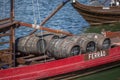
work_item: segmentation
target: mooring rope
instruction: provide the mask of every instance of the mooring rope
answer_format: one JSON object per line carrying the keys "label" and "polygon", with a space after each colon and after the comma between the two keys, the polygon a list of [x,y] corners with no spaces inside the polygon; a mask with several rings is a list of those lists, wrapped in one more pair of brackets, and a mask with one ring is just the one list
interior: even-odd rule
{"label": "mooring rope", "polygon": [[[34,20],[34,25],[37,26],[37,21],[40,21],[41,23],[40,19],[41,21],[40,10],[39,6],[40,7],[38,0],[37,0],[37,4],[36,2],[37,6],[38,15],[37,17],[35,13],[35,9],[34,5],[35,5],[33,0],[32,1],[33,8]],[[42,43],[42,48],[45,56],[45,46],[43,34],[43,33],[42,29],[40,32],[43,45]],[[29,35],[31,36],[33,34],[30,33]],[[45,57],[45,61],[46,63],[46,59]],[[36,31],[38,30],[36,29],[35,29]],[[37,18],[38,18],[38,19],[37,20]],[[42,51],[42,50],[41,49],[41,51]]]}
{"label": "mooring rope", "polygon": [[[43,32],[44,31],[40,30],[41,37],[43,45],[42,46],[43,51],[44,53],[44,57],[45,55],[45,51],[46,51],[45,47],[44,38]],[[37,1],[38,13],[38,18],[41,23],[40,9],[39,7],[40,7],[38,0]],[[46,59],[45,57],[45,61],[46,63]],[[37,30],[36,29],[36,31],[37,31]]]}
{"label": "mooring rope", "polygon": [[36,26],[37,22],[37,18],[35,14],[35,12],[34,1],[32,0],[32,4],[33,10],[32,8],[33,12],[34,17],[33,15],[34,19],[34,23]]}

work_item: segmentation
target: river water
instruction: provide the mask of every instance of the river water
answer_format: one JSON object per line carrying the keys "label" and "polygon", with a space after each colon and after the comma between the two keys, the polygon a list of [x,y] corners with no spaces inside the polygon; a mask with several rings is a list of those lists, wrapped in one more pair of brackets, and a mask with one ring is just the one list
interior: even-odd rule
{"label": "river water", "polygon": [[[44,18],[48,16],[58,5],[62,3],[62,0],[28,0],[30,1],[26,0],[16,0],[15,7],[15,14],[16,18],[14,19],[21,21],[31,23],[35,23],[35,21],[36,20],[37,24],[40,24]],[[55,15],[43,26],[55,29],[58,29],[71,32],[71,33],[78,34],[83,32],[85,27],[88,27],[89,25],[78,13],[71,5],[70,2],[68,3]],[[21,28],[16,32],[18,32],[17,36],[22,35],[28,34],[32,29],[27,28],[23,29],[25,28]],[[87,0],[80,0],[80,2],[85,3],[86,3]],[[34,18],[37,18],[35,20],[34,19]]]}
{"label": "river water", "polygon": [[[61,4],[63,0],[15,0],[15,20],[22,21],[22,22],[26,22],[34,24],[36,22],[38,24],[40,24],[45,18],[46,17],[60,4]],[[61,10],[56,13],[56,15],[55,15],[43,26],[48,27],[54,29],[60,29],[58,30],[68,31],[74,34],[79,34],[83,32],[84,32],[85,27],[86,28],[90,26],[89,25],[82,17],[83,16],[80,16],[78,12],[72,7],[71,2],[68,2]],[[0,19],[6,18],[10,16],[10,0],[0,0]],[[27,35],[34,29],[26,27],[21,27],[16,29],[16,38],[19,37]],[[4,37],[6,38],[1,38],[0,41],[6,41],[10,38],[8,38]],[[7,47],[10,45],[0,45],[0,49],[5,48],[3,47]],[[87,0],[79,0],[81,3],[86,4]],[[38,31],[40,31],[39,29]]]}
{"label": "river water", "polygon": [[[37,24],[40,24],[44,18],[48,16],[58,5],[62,3],[62,0],[30,0],[15,0],[15,18],[16,20],[30,23],[34,24],[36,19]],[[89,24],[84,20],[82,16],[80,16],[78,12],[71,6],[70,2],[68,2],[58,13],[47,22],[44,26],[47,27],[55,29],[58,29],[71,32],[71,33],[78,34],[83,33],[86,28],[89,27]],[[120,68],[118,67],[119,68],[114,68],[108,71],[103,72],[103,74],[101,73],[91,76],[80,78],[76,79],[79,80],[120,80]],[[9,5],[10,7],[9,1],[11,0],[0,0],[0,19],[1,19],[5,17],[9,17],[10,8]],[[29,34],[33,29],[24,27],[19,27],[21,28],[16,29],[16,37],[18,37]],[[88,4],[88,0],[77,0],[80,2],[84,4]],[[0,45],[0,49],[1,49],[8,46],[9,45]],[[0,40],[3,41],[3,40],[7,40],[9,38],[1,38]],[[117,79],[112,77],[112,76],[116,76],[117,74]],[[102,78],[105,77],[108,76],[108,78]],[[99,76],[101,77],[96,77]],[[102,77],[101,79],[99,78]],[[6,7],[3,7],[4,6]]]}
{"label": "river water", "polygon": [[117,67],[110,69],[97,73],[87,76],[78,78],[74,80],[120,80],[120,66],[118,67]]}

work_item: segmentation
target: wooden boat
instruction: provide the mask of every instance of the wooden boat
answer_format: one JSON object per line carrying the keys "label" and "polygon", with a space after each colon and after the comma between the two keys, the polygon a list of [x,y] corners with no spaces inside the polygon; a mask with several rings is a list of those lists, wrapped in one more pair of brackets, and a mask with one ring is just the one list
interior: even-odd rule
{"label": "wooden boat", "polygon": [[96,25],[110,23],[120,22],[120,6],[112,6],[108,7],[100,6],[91,6],[82,4],[77,1],[76,1],[72,3],[72,5],[80,14],[81,15],[82,15],[85,20],[91,24],[89,25]]}
{"label": "wooden boat", "polygon": [[[120,61],[120,47],[117,47],[110,49],[107,54],[106,52],[105,52],[108,56],[100,57],[101,58],[92,59],[88,60],[88,55],[92,55],[90,54],[85,54],[77,56],[75,56],[59,60],[52,61],[40,64],[41,63],[34,65],[26,66],[22,67],[14,68],[3,70],[0,71],[0,79],[3,80],[8,80],[6,79],[15,80],[27,79],[31,80],[40,79],[53,76],[62,74],[67,73],[74,71],[80,70],[88,68],[95,66],[101,65],[116,61]],[[102,52],[96,52],[99,53],[104,53],[104,52],[104,51],[100,51]],[[92,53],[93,55],[96,54],[96,53]]]}
{"label": "wooden boat", "polygon": [[[58,33],[70,36],[76,36],[68,32],[64,32],[59,30],[49,29],[51,28],[46,28],[42,26],[35,26],[32,24],[27,23],[23,22],[15,21],[14,18],[14,10],[13,6],[14,0],[11,0],[11,16],[12,17],[1,20],[0,21],[0,37],[4,37],[6,36],[10,37],[10,38],[8,42],[0,42],[0,44],[9,44],[10,46],[8,49],[0,50],[0,68],[1,66],[0,75],[0,80],[18,80],[25,79],[29,80],[42,79],[48,77],[54,76],[71,72],[79,70],[87,69],[89,68],[98,66],[117,61],[120,61],[120,44],[119,46],[120,41],[119,41],[120,39],[114,44],[114,40],[113,41],[114,46],[115,47],[104,50],[94,51],[96,52],[85,53],[60,59],[56,59],[45,54],[41,55],[36,55],[36,56],[29,54],[31,55],[24,55],[27,53],[18,52],[16,51],[15,42],[15,29],[19,27],[24,26],[28,27],[47,31],[55,33]],[[120,38],[120,32],[108,32],[104,33],[110,38],[114,39],[115,38],[113,37],[118,37]],[[15,56],[18,54],[24,54],[21,56]],[[44,22],[49,19],[47,18],[42,22]],[[54,11],[52,15],[55,14]],[[31,38],[35,35],[32,35]],[[62,7],[64,3],[62,3],[62,5]],[[59,10],[60,8],[61,6],[59,6]],[[114,35],[118,34],[117,35],[117,36]],[[31,41],[34,42],[36,41]],[[65,51],[64,53],[66,53]],[[35,54],[37,54],[36,52]],[[55,11],[56,13],[56,10]],[[49,17],[50,19],[50,16]]]}

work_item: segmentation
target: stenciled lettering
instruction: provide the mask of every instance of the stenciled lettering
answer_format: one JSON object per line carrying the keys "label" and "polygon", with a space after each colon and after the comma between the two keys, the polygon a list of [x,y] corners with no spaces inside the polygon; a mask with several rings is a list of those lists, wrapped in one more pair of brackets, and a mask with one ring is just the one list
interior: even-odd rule
{"label": "stenciled lettering", "polygon": [[100,51],[95,53],[89,54],[88,55],[88,59],[94,59],[102,57],[107,56],[107,55],[106,51]]}

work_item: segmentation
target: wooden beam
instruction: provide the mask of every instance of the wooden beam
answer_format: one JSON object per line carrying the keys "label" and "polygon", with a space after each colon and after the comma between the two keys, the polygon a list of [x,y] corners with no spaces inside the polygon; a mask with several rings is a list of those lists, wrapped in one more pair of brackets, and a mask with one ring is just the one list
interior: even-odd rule
{"label": "wooden beam", "polygon": [[13,22],[14,18],[14,0],[11,0],[11,10],[10,14],[11,22]]}
{"label": "wooden beam", "polygon": [[12,35],[10,33],[6,33],[4,34],[0,34],[0,37],[8,36]]}
{"label": "wooden beam", "polygon": [[7,24],[0,25],[0,29],[8,28],[9,27],[18,23],[15,21],[11,23],[5,23]]}
{"label": "wooden beam", "polygon": [[41,30],[43,30],[54,33],[67,35],[70,36],[74,35],[70,33],[69,32],[65,32],[60,30],[56,30],[48,28],[42,26],[36,25],[35,27],[35,25],[23,22],[19,22],[20,26],[25,26],[36,29]]}
{"label": "wooden beam", "polygon": [[0,45],[11,43],[9,42],[0,42]]}
{"label": "wooden beam", "polygon": [[[52,13],[41,22],[40,26],[42,26],[51,18],[63,7],[66,3],[70,1],[71,0],[62,0],[64,1],[60,4],[58,6]],[[30,34],[30,35],[37,31],[37,29],[33,30]]]}
{"label": "wooden beam", "polygon": [[5,19],[1,19],[0,22],[8,20],[10,20],[10,18],[3,18]]}

